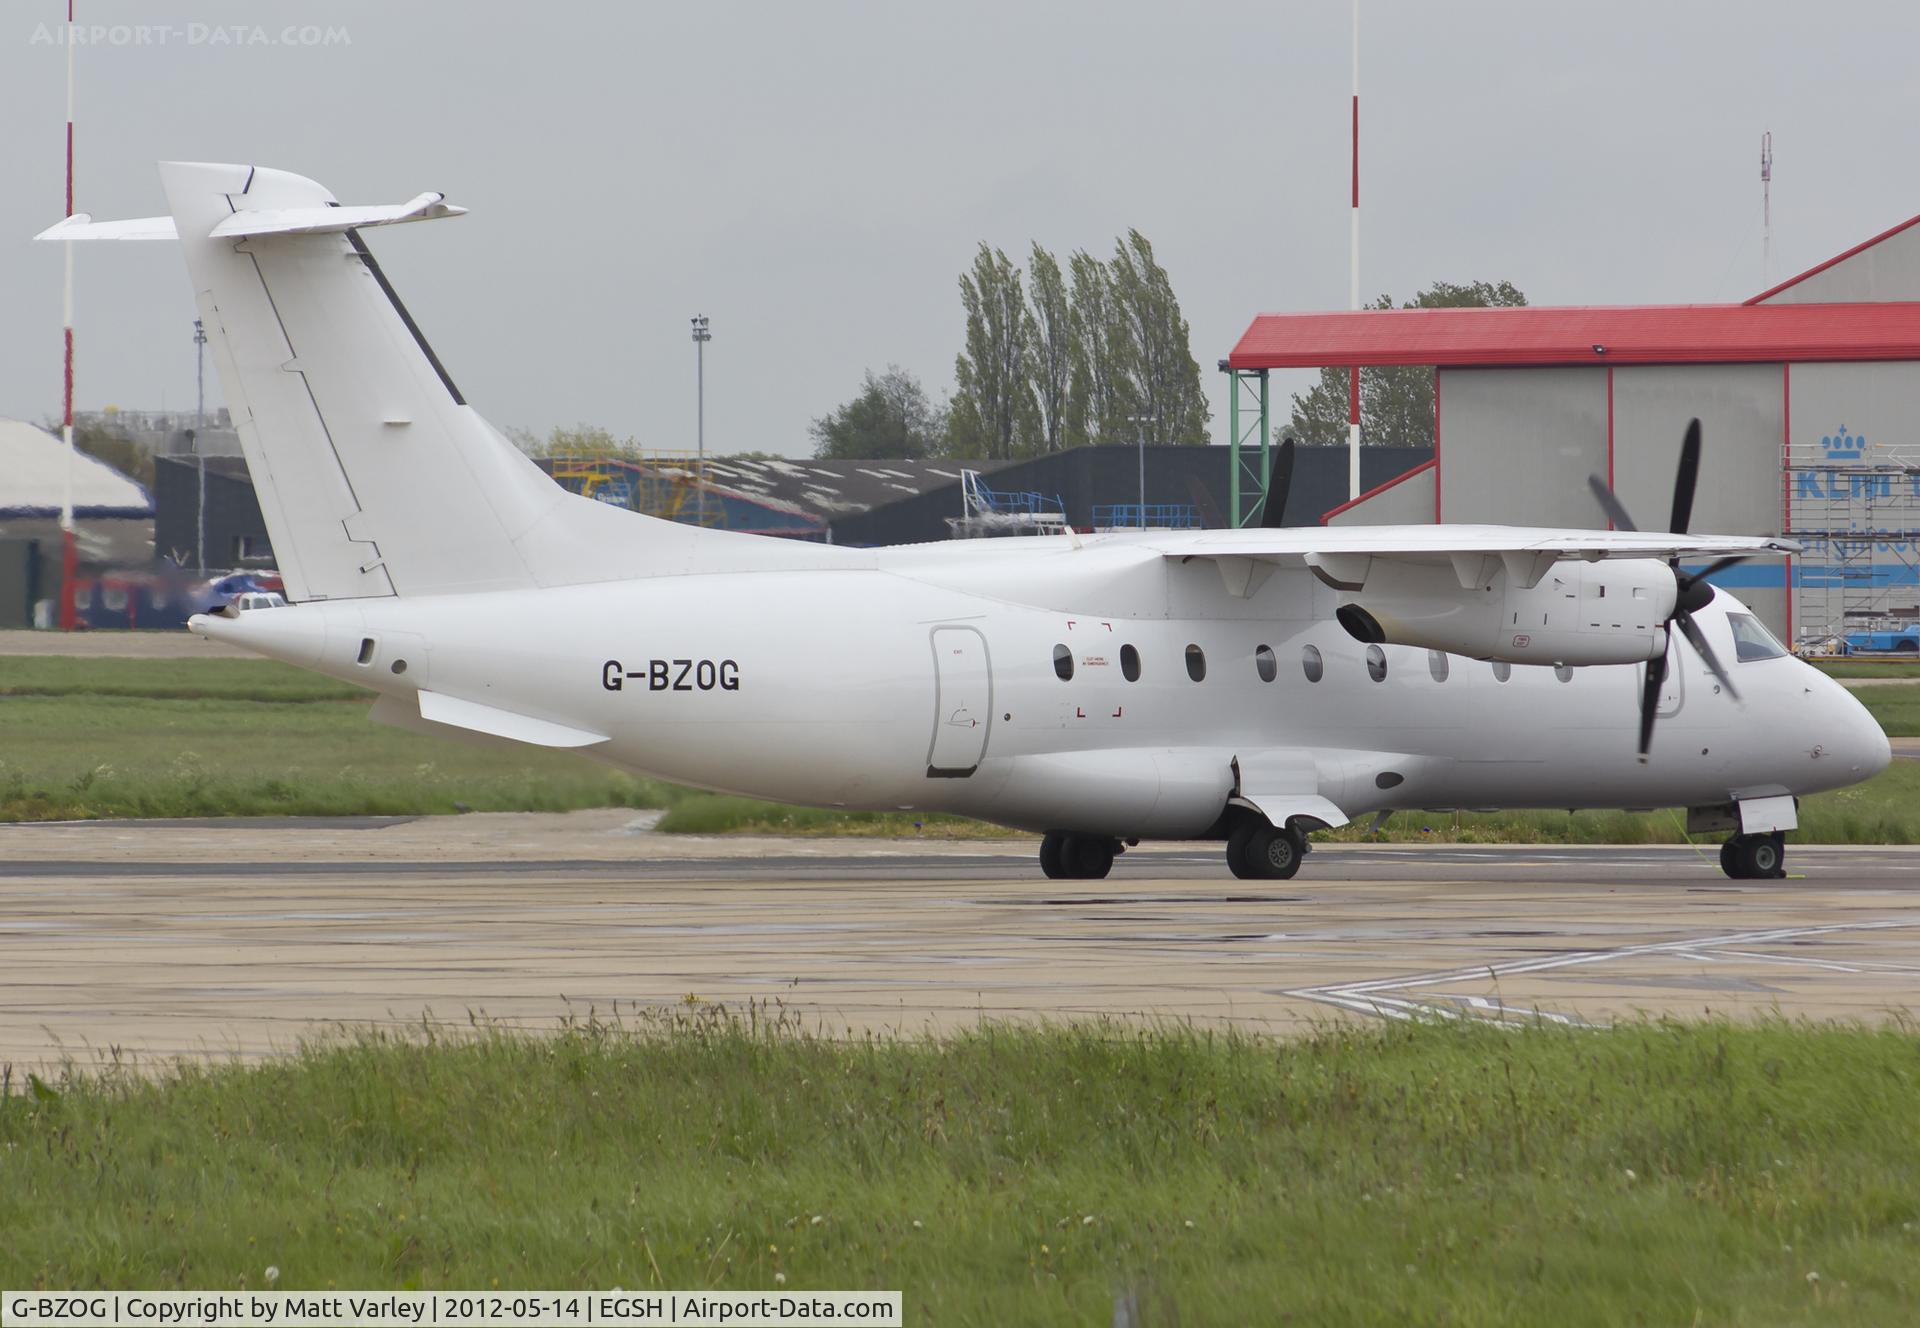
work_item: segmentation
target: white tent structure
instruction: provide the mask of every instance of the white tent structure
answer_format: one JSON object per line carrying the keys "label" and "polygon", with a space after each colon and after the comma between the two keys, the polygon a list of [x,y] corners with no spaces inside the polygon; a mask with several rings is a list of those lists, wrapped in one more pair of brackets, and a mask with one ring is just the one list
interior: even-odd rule
{"label": "white tent structure", "polygon": [[[0,418],[0,520],[58,518],[63,503],[68,462],[67,449],[60,438],[28,422]],[[91,456],[76,452],[72,459],[73,504],[76,520],[123,519],[150,519],[154,513],[152,497],[143,486]]]}

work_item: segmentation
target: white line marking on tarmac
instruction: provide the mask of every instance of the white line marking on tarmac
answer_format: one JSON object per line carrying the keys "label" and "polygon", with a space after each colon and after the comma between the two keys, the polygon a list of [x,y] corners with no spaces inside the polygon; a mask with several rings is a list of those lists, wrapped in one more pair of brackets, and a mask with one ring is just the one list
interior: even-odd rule
{"label": "white line marking on tarmac", "polygon": [[1920,914],[1897,918],[1796,928],[1780,928],[1623,946],[1610,949],[1573,951],[1554,956],[1468,966],[1447,971],[1289,990],[1287,995],[1381,1017],[1400,1019],[1419,1017],[1461,1018],[1460,1004],[1504,1023],[1511,1019],[1540,1020],[1578,1026],[1594,1026],[1579,1017],[1533,1007],[1510,1006],[1496,998],[1448,993],[1426,1000],[1389,993],[1526,974],[1658,954],[1705,962],[1718,962],[1702,950],[1717,949],[1744,959],[1855,971],[1845,965],[1799,957],[1746,954],[1727,947],[1800,940],[1846,932],[1920,927]]}

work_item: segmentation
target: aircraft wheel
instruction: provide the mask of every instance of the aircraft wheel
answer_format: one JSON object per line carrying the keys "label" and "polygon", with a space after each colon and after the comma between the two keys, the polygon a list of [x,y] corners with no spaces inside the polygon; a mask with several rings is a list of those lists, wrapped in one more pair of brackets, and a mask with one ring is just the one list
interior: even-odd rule
{"label": "aircraft wheel", "polygon": [[1245,879],[1290,879],[1296,874],[1305,851],[1304,835],[1291,827],[1276,828],[1261,822],[1246,821],[1236,828],[1228,843],[1228,864],[1236,876]]}
{"label": "aircraft wheel", "polygon": [[1784,877],[1784,833],[1776,831],[1767,834],[1739,835],[1728,840],[1722,850],[1723,868],[1733,879],[1779,879]]}
{"label": "aircraft wheel", "polygon": [[1238,879],[1256,879],[1258,875],[1248,849],[1249,842],[1256,833],[1268,828],[1262,821],[1242,820],[1237,824],[1227,840],[1225,857],[1232,874]]}
{"label": "aircraft wheel", "polygon": [[1104,836],[1072,835],[1067,837],[1062,852],[1063,874],[1074,879],[1103,879],[1109,874],[1115,857],[1114,841]]}
{"label": "aircraft wheel", "polygon": [[1067,875],[1063,858],[1063,850],[1068,837],[1064,832],[1054,831],[1046,834],[1043,838],[1039,852],[1039,861],[1044,875],[1049,879],[1060,879]]}

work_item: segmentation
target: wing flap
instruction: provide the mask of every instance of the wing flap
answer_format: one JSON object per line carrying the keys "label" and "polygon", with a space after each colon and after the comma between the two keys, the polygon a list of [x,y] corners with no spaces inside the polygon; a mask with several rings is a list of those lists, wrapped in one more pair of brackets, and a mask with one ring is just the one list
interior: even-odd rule
{"label": "wing flap", "polygon": [[1592,531],[1483,525],[1429,525],[1262,529],[1176,533],[1156,537],[1149,545],[1167,559],[1247,559],[1286,564],[1379,557],[1447,563],[1473,556],[1496,558],[1532,571],[1563,559],[1653,558],[1657,559],[1798,553],[1799,543],[1775,536],[1688,535],[1660,532]]}

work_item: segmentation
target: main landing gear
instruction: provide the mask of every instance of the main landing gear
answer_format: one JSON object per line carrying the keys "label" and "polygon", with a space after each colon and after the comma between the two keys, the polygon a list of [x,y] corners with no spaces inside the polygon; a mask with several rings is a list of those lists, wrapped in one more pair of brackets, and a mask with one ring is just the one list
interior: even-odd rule
{"label": "main landing gear", "polygon": [[1044,875],[1051,879],[1101,879],[1107,876],[1121,847],[1119,841],[1110,837],[1053,831],[1044,836],[1040,851],[1040,861]]}
{"label": "main landing gear", "polygon": [[1275,827],[1262,820],[1247,818],[1237,824],[1228,838],[1226,856],[1229,867],[1235,876],[1242,879],[1289,879],[1295,875],[1308,848],[1304,835],[1292,826]]}
{"label": "main landing gear", "polygon": [[1768,833],[1735,835],[1723,843],[1720,852],[1720,865],[1727,876],[1734,879],[1779,879],[1784,877],[1784,834],[1778,830]]}

